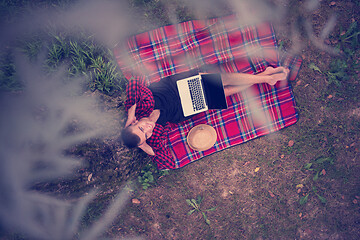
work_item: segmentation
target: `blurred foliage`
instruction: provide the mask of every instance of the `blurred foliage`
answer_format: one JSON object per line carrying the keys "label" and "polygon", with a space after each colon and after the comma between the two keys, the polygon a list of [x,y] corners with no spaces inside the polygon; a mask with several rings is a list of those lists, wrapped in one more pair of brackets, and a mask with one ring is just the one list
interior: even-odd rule
{"label": "blurred foliage", "polygon": [[[92,38],[83,33],[78,36],[74,36],[64,32],[51,32],[48,34],[35,35],[25,40],[18,41],[17,46],[28,58],[31,62],[39,60],[39,56],[45,55],[45,70],[51,73],[57,71],[61,67],[65,66],[69,78],[74,77],[86,77],[88,84],[88,88],[92,91],[98,90],[106,94],[111,95],[119,91],[124,91],[126,80],[121,74],[110,50],[100,44],[95,42]],[[16,50],[13,47],[8,54],[3,54],[0,58],[1,81],[0,90],[7,91],[16,91],[20,89],[21,85],[19,79],[15,78],[16,71],[12,52]]]}
{"label": "blurred foliage", "polygon": [[[21,89],[22,85],[20,81],[16,76],[16,68],[14,62],[14,53],[19,49],[27,56],[30,61],[38,61],[41,55],[41,61],[45,61],[45,69],[49,72],[57,71],[61,67],[65,66],[69,77],[84,77],[88,83],[88,89],[93,91],[98,90],[106,94],[111,95],[119,91],[124,91],[126,81],[120,72],[112,54],[111,50],[96,42],[91,36],[80,29],[77,34],[51,29],[50,27],[44,31],[34,33],[30,36],[25,36],[6,46],[6,52],[0,52],[0,91],[17,91]],[[15,20],[18,15],[28,12],[37,7],[52,8],[64,8],[75,1],[65,0],[35,1],[17,0],[0,1],[0,20],[10,23]]]}
{"label": "blurred foliage", "polygon": [[114,62],[111,50],[104,47],[96,42],[90,37],[88,37],[84,34],[78,37],[74,37],[65,33],[58,33],[52,35],[51,41],[47,49],[48,54],[46,60],[46,65],[49,70],[55,70],[64,63],[68,63],[69,67],[67,69],[69,76],[75,77],[78,76],[85,76],[88,80],[89,84],[88,87],[93,91],[97,90],[110,95],[118,91],[123,91],[125,88],[125,80],[122,76],[115,62]]}
{"label": "blurred foliage", "polygon": [[59,7],[64,8],[75,2],[74,0],[38,0],[34,1],[28,0],[1,0],[0,3],[0,20],[7,21],[11,21],[17,18],[16,17],[16,16],[25,12],[31,11],[32,8],[41,7]]}
{"label": "blurred foliage", "polygon": [[0,55],[0,91],[18,91],[22,89],[23,85],[19,80],[16,75],[16,68],[14,62],[13,55],[9,52]]}

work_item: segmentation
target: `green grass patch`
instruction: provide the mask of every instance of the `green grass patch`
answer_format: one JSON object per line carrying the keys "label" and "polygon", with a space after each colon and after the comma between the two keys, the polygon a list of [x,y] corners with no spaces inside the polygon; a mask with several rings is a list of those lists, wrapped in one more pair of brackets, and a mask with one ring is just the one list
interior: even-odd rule
{"label": "green grass patch", "polygon": [[150,164],[145,165],[143,169],[141,171],[138,177],[138,182],[141,186],[143,190],[145,190],[152,186],[156,184],[156,181],[160,178],[169,174],[169,171],[161,171],[156,168],[153,164],[149,163]]}
{"label": "green grass patch", "polygon": [[0,57],[0,91],[18,91],[23,89],[23,84],[18,78],[16,74],[16,67],[14,61],[13,55],[9,50],[9,52],[1,54]]}
{"label": "green grass patch", "polygon": [[[44,64],[45,70],[47,73],[55,72],[64,67],[69,79],[76,77],[81,77],[86,79],[88,89],[92,91],[97,90],[108,95],[112,95],[118,92],[125,92],[126,80],[122,75],[113,57],[111,50],[98,43],[91,37],[83,33],[77,36],[64,32],[55,32],[53,31],[49,34],[41,34],[35,35],[27,39],[19,41],[18,46],[24,54],[28,57],[29,61],[42,61],[42,57],[45,56]],[[16,48],[11,48],[8,53],[1,55],[0,60],[0,90],[7,91],[16,91],[23,88],[20,80],[16,78],[16,71],[13,54]]]}
{"label": "green grass patch", "polygon": [[116,64],[113,60],[112,54],[110,50],[97,43],[90,37],[83,34],[79,37],[75,37],[59,33],[61,34],[52,35],[52,39],[47,49],[46,65],[51,71],[56,69],[65,63],[68,63],[67,74],[72,77],[85,76],[88,81],[88,86],[92,91],[99,90],[99,91],[110,95],[118,91],[124,91],[125,87],[125,80],[122,76]]}
{"label": "green grass patch", "polygon": [[[358,22],[354,20],[345,31],[341,25],[338,35],[332,36],[332,40],[337,42],[336,48],[340,50],[341,54],[333,58],[330,63],[328,69],[322,69],[312,62],[307,66],[311,69],[318,72],[326,77],[327,81],[327,87],[323,90],[322,95],[318,100],[322,100],[329,103],[329,104],[337,106],[342,104],[344,100],[347,100],[355,102],[359,102],[359,97],[360,85],[358,79],[358,74],[360,70],[360,28]],[[328,101],[328,99],[332,98],[336,97],[337,101]]]}

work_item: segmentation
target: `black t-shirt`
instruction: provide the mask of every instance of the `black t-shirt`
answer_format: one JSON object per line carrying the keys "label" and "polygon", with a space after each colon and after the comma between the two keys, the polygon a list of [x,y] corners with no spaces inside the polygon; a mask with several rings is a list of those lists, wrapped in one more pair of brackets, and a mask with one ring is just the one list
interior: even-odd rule
{"label": "black t-shirt", "polygon": [[149,88],[153,94],[154,99],[155,103],[154,109],[160,109],[160,117],[156,122],[164,126],[168,122],[173,123],[177,123],[181,122],[190,118],[191,117],[184,117],[181,105],[181,102],[176,83],[177,80],[185,78],[194,75],[198,74],[198,71],[193,71],[184,73],[167,77],[162,79],[158,82],[150,84]]}

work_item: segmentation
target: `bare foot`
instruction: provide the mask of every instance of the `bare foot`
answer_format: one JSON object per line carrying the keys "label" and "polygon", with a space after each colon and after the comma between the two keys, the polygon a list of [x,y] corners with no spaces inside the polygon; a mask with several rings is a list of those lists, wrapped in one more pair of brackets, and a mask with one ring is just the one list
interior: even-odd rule
{"label": "bare foot", "polygon": [[258,75],[263,76],[268,76],[268,78],[264,81],[270,85],[275,85],[278,81],[282,81],[287,80],[290,71],[288,68],[280,67],[275,68],[271,67],[267,67],[266,70],[258,74]]}

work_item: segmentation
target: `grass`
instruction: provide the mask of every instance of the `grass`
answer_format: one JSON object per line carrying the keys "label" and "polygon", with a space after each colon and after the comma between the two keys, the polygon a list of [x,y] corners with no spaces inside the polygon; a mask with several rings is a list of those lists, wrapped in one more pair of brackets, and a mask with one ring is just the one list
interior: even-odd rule
{"label": "grass", "polygon": [[[61,67],[65,66],[66,72],[69,78],[82,77],[87,80],[87,89],[93,91],[97,90],[104,94],[111,95],[125,91],[126,80],[121,74],[113,58],[111,50],[98,43],[90,36],[83,32],[78,36],[74,36],[65,32],[55,32],[53,29],[49,34],[43,33],[38,35],[32,36],[27,40],[20,40],[17,47],[21,49],[21,52],[27,56],[30,61],[36,61],[41,59],[42,55],[45,55],[44,65],[47,72],[51,73],[57,71]],[[22,86],[20,82],[16,77],[16,70],[13,56],[16,49],[12,49],[6,54],[2,54],[0,61],[1,79],[0,90],[5,91],[16,91],[21,90]]]}
{"label": "grass", "polygon": [[117,66],[114,62],[111,51],[100,45],[94,42],[92,38],[83,34],[79,37],[74,38],[74,37],[59,33],[53,35],[47,53],[46,66],[51,70],[55,70],[66,62],[69,66],[67,69],[68,75],[72,77],[85,76],[88,80],[88,86],[91,91],[99,90],[101,92],[111,95],[118,91],[124,91],[124,84],[125,80],[121,75]]}
{"label": "grass", "polygon": [[[325,118],[312,125],[304,125],[305,129],[302,129],[296,136],[296,145],[292,148],[287,147],[284,149],[286,154],[295,154],[299,160],[306,155],[314,156],[312,160],[304,164],[303,170],[307,176],[307,190],[301,191],[302,195],[298,202],[303,205],[310,201],[319,200],[320,203],[325,204],[329,201],[324,197],[322,192],[328,192],[327,181],[320,178],[342,179],[346,182],[349,176],[349,172],[339,164],[334,162],[348,147],[344,148],[344,142],[339,141],[339,136],[347,136],[347,139],[356,139],[356,133],[353,131],[359,131],[359,126],[352,121],[348,124],[341,120],[333,117],[324,116]],[[325,86],[317,99],[326,104],[326,108],[321,107],[323,112],[336,111],[338,106],[343,106],[346,101],[358,102],[359,82],[357,81],[359,72],[359,50],[360,43],[359,39],[360,29],[357,21],[354,21],[344,30],[342,25],[336,34],[331,37],[332,42],[337,43],[336,47],[343,53],[339,57],[332,58],[327,68],[320,67],[313,62],[309,63],[308,68],[317,73],[325,77]]]}
{"label": "grass", "polygon": [[10,52],[5,52],[7,53],[2,53],[0,56],[0,90],[7,91],[18,91],[22,89],[23,85],[16,75],[16,68],[14,63],[13,54]]}
{"label": "grass", "polygon": [[[339,141],[339,136],[345,135],[349,138],[356,138],[356,134],[353,132],[345,130],[355,126],[353,125],[343,126],[343,122],[326,119],[321,124],[310,126],[312,127],[302,128],[306,126],[301,126],[296,133],[292,132],[292,138],[295,139],[295,143],[292,147],[284,146],[282,150],[282,155],[288,156],[292,156],[294,161],[304,162],[304,159],[309,159],[310,161],[304,163],[300,168],[304,175],[304,177],[301,182],[299,190],[300,195],[299,202],[302,205],[310,200],[313,201],[320,200],[321,203],[326,203],[327,199],[318,191],[328,191],[327,182],[332,179],[346,179],[348,176],[347,170],[343,170],[342,164],[336,162],[339,157],[343,155],[346,150],[344,143]],[[301,186],[303,185],[307,186],[304,188]],[[333,130],[337,128],[337,132]]]}
{"label": "grass", "polygon": [[360,45],[360,28],[357,21],[354,21],[344,30],[341,25],[338,34],[331,37],[332,41],[337,43],[335,47],[341,51],[341,55],[332,59],[327,70],[322,70],[316,65],[313,62],[309,64],[309,68],[326,76],[327,82],[327,86],[322,97],[324,101],[327,98],[337,97],[340,101],[340,105],[343,100],[359,101],[359,97],[357,93],[360,90],[359,83],[353,84],[351,83],[351,79],[358,78],[358,74],[360,70],[360,63],[359,58],[360,54],[358,50]]}

